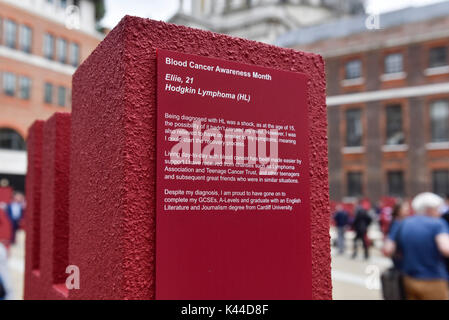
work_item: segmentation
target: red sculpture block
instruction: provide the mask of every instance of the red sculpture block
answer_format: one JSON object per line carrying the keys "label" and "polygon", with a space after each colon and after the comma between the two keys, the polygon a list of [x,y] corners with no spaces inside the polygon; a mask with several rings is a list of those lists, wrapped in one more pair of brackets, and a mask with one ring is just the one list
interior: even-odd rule
{"label": "red sculpture block", "polygon": [[12,188],[8,187],[0,187],[0,202],[8,203],[11,199],[13,194],[13,192]]}
{"label": "red sculpture block", "polygon": [[306,74],[310,80],[308,84],[311,205],[312,285],[313,299],[331,299],[328,179],[327,173],[327,128],[326,115],[324,61],[320,56],[179,26],[127,16],[118,25],[78,69],[73,80],[73,95],[71,169],[70,176],[69,253],[70,263],[79,266],[81,277],[81,290],[70,291],[70,298],[81,299],[155,299],[155,239],[156,124],[156,48],[218,58]]}
{"label": "red sculpture block", "polygon": [[[27,250],[32,248],[38,259],[31,262],[32,270],[27,265],[27,272],[31,282],[30,287],[26,287],[25,298],[54,299],[63,299],[68,296],[68,292],[65,288],[66,275],[65,270],[69,263],[68,258],[68,237],[69,233],[68,210],[69,171],[70,157],[70,113],[57,113],[44,123],[40,147],[42,166],[33,170],[40,169],[41,183],[28,178],[27,183],[27,188],[34,184],[40,195],[40,212],[38,218],[36,210],[30,210],[33,216],[31,224],[37,224],[31,229],[36,232],[34,238],[39,237],[39,241],[30,244],[31,248],[27,246]],[[36,131],[29,131],[35,135],[29,146],[30,152],[36,145]],[[31,153],[29,162],[37,160],[30,158],[34,155]]]}
{"label": "red sculpture block", "polygon": [[[0,209],[0,241],[6,241],[8,244],[11,238],[12,229],[10,221],[6,213],[4,210]],[[10,202],[12,198],[13,192],[12,188],[8,187],[0,187],[0,203],[8,203]]]}
{"label": "red sculpture block", "polygon": [[38,283],[40,260],[40,224],[41,202],[42,168],[43,125],[44,121],[38,120],[29,129],[27,144],[28,154],[28,164],[26,182],[26,200],[27,204],[26,230],[26,244],[25,267],[25,278],[24,299],[39,299],[40,295],[40,287]]}

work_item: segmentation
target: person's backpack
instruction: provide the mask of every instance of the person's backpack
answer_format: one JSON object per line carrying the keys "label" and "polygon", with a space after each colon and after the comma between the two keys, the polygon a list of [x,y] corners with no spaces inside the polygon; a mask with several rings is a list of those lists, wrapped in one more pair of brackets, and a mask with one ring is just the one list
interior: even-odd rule
{"label": "person's backpack", "polygon": [[403,284],[403,277],[402,272],[394,267],[392,267],[384,271],[381,275],[381,279],[383,298],[386,300],[405,300],[405,292]]}
{"label": "person's backpack", "polygon": [[3,300],[6,296],[6,290],[3,283],[1,276],[0,279],[0,300]]}

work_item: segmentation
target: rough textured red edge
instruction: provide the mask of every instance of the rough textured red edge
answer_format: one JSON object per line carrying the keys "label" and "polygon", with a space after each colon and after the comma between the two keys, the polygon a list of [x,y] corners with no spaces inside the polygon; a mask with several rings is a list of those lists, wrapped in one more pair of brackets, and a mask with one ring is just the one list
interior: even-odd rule
{"label": "rough textured red edge", "polygon": [[[70,186],[69,231],[69,261],[80,268],[80,290],[70,291],[70,299],[125,299],[124,270],[125,261],[140,260],[140,255],[134,257],[129,254],[124,242],[125,206],[127,187],[125,181],[125,152],[126,140],[124,99],[126,66],[124,61],[125,41],[125,24],[121,23],[117,26],[78,69],[73,78]],[[150,270],[141,270],[142,277],[149,278]],[[139,247],[142,252],[149,251],[149,244]],[[149,298],[149,294],[141,293],[135,297]],[[140,225],[149,225],[146,221]],[[136,218],[135,225],[140,224]]]}
{"label": "rough textured red edge", "polygon": [[27,204],[26,219],[26,223],[25,227],[27,236],[26,237],[25,273],[24,296],[25,299],[34,299],[38,297],[36,290],[35,280],[33,275],[33,271],[38,265],[40,241],[39,237],[40,223],[41,176],[42,164],[43,123],[45,121],[37,121],[28,129],[27,150],[28,160],[26,182],[26,200]]}
{"label": "rough textured red edge", "polygon": [[67,276],[65,272],[68,262],[68,240],[69,232],[68,209],[70,149],[70,114],[57,112],[44,123],[42,182],[41,219],[41,249],[40,258],[42,266],[41,271],[41,275],[45,283],[50,286],[54,284],[64,283]]}

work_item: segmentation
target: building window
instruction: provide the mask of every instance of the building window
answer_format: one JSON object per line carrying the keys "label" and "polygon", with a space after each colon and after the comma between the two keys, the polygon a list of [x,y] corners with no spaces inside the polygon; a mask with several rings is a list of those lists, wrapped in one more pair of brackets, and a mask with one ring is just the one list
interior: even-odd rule
{"label": "building window", "polygon": [[347,109],[346,112],[346,147],[358,147],[362,145],[362,138],[363,132],[362,128],[361,113],[362,113],[361,109]]}
{"label": "building window", "polygon": [[70,107],[71,107],[72,97],[72,92],[70,88],[68,88],[67,91],[67,102],[68,100],[67,106]]}
{"label": "building window", "polygon": [[70,46],[70,64],[75,67],[76,67],[79,65],[80,57],[80,49],[79,45],[75,43],[71,43]]}
{"label": "building window", "polygon": [[439,47],[435,47],[430,49],[429,56],[429,66],[430,68],[434,68],[448,65],[447,47],[445,46],[441,46]]}
{"label": "building window", "polygon": [[386,145],[399,145],[404,144],[405,140],[403,129],[402,120],[402,105],[391,105],[386,107]]}
{"label": "building window", "polygon": [[401,171],[389,171],[387,174],[388,191],[388,195],[396,197],[400,197],[404,196],[404,179],[403,172]]}
{"label": "building window", "polygon": [[3,74],[3,90],[6,95],[11,96],[15,96],[16,86],[16,77],[13,73],[5,72]]}
{"label": "building window", "polygon": [[5,22],[5,45],[8,47],[12,48],[16,48],[17,38],[17,25],[14,21],[6,19]]}
{"label": "building window", "polygon": [[448,100],[439,100],[432,103],[430,107],[431,133],[431,142],[445,142],[449,141],[449,104]]}
{"label": "building window", "polygon": [[65,39],[59,38],[57,41],[57,49],[58,61],[62,63],[66,63],[67,59],[67,42]]}
{"label": "building window", "polygon": [[53,102],[53,85],[50,83],[45,83],[44,88],[44,102],[48,104],[52,104]]}
{"label": "building window", "polygon": [[60,2],[59,3],[61,8],[65,9],[67,6],[67,0],[60,0]]}
{"label": "building window", "polygon": [[394,54],[390,54],[385,57],[385,73],[388,74],[395,73],[399,73],[403,71],[403,55],[400,53],[392,53]]}
{"label": "building window", "polygon": [[350,197],[359,197],[363,195],[363,185],[362,180],[363,176],[361,172],[348,172],[347,175],[347,195]]}
{"label": "building window", "polygon": [[44,49],[43,47],[44,53],[44,57],[48,59],[53,60],[54,58],[54,41],[55,43],[54,36],[48,33],[44,35]]}
{"label": "building window", "polygon": [[26,100],[30,99],[31,89],[31,79],[27,77],[21,76],[19,79],[19,97]]}
{"label": "building window", "polygon": [[345,79],[348,79],[346,80],[361,78],[362,74],[362,65],[360,60],[352,60],[348,62],[347,61],[345,68]]}
{"label": "building window", "polygon": [[449,170],[436,170],[432,172],[433,184],[433,191],[434,193],[445,197],[445,196],[449,194]]}
{"label": "building window", "polygon": [[62,107],[65,107],[66,105],[66,88],[62,86],[59,86],[58,89],[58,105]]}
{"label": "building window", "polygon": [[31,53],[32,45],[32,30],[30,27],[23,25],[22,25],[20,29],[20,49],[25,52],[30,53]]}
{"label": "building window", "polygon": [[0,128],[0,149],[17,150],[24,150],[26,149],[26,145],[24,139],[15,131],[11,129],[7,128]]}

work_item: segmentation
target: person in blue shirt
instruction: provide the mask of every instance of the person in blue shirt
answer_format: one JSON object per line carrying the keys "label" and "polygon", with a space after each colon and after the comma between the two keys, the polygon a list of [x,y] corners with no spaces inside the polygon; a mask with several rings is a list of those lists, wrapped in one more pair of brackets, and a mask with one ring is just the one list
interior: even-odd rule
{"label": "person in blue shirt", "polygon": [[445,265],[444,257],[449,257],[449,229],[441,218],[439,210],[443,203],[443,199],[432,193],[422,193],[415,197],[412,202],[412,206],[417,215],[407,218],[391,232],[391,236],[387,240],[384,249],[384,253],[389,256],[393,256],[395,252],[402,255],[402,265],[401,270],[404,275],[404,286],[407,299],[412,300],[449,300],[449,289],[448,285],[449,275]]}
{"label": "person in blue shirt", "polygon": [[19,229],[21,220],[22,220],[24,213],[24,195],[18,192],[14,193],[12,201],[7,205],[5,210],[8,217],[11,223],[11,244],[15,244],[17,230]]}
{"label": "person in blue shirt", "polygon": [[[443,221],[445,221],[449,229],[449,194],[447,194],[445,200],[445,204],[442,209],[441,211],[442,213],[442,217]],[[449,273],[449,257],[448,256],[445,260],[446,262],[446,266]]]}
{"label": "person in blue shirt", "polygon": [[338,253],[340,254],[344,254],[345,248],[345,234],[347,226],[349,223],[349,216],[348,212],[344,210],[343,206],[339,204],[339,205],[336,206],[336,211],[333,218],[337,229],[337,241]]}

